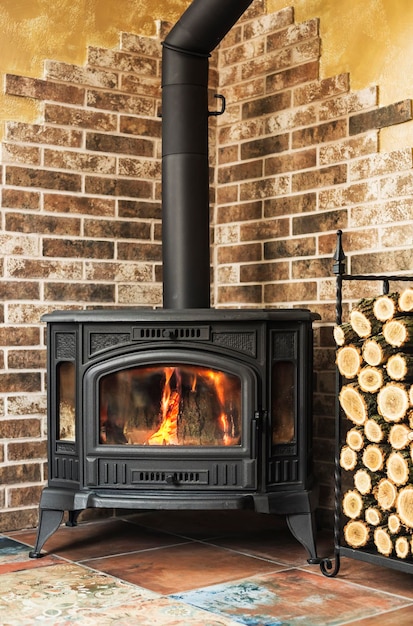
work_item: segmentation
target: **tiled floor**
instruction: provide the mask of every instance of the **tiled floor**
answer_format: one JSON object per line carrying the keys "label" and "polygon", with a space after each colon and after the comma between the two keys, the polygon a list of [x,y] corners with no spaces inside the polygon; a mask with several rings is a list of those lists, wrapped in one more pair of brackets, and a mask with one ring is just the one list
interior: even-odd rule
{"label": "tiled floor", "polygon": [[[207,626],[264,626],[287,625],[320,626],[350,624],[361,626],[411,626],[413,622],[413,575],[344,558],[338,577],[332,579],[324,577],[317,566],[307,564],[305,550],[290,534],[283,519],[251,512],[212,512],[167,511],[141,513],[131,516],[82,523],[73,528],[62,527],[44,544],[46,555],[40,559],[28,559],[28,546],[34,546],[35,531],[19,531],[0,536],[0,622],[1,626],[51,625],[156,626],[160,625]],[[321,557],[331,553],[331,533],[324,533],[319,536],[318,551]]]}

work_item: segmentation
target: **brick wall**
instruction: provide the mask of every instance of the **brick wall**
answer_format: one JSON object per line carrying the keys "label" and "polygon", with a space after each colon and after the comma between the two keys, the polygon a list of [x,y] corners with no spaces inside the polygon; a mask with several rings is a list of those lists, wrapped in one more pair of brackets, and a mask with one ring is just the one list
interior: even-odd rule
{"label": "brick wall", "polygon": [[[213,300],[215,307],[308,307],[322,315],[322,322],[316,324],[314,420],[317,476],[321,485],[321,523],[331,521],[333,458],[334,368],[333,326],[335,285],[331,273],[336,228],[342,228],[350,272],[412,272],[411,247],[413,228],[413,177],[411,149],[385,153],[379,151],[379,129],[412,120],[411,100],[380,107],[376,86],[353,92],[348,74],[319,79],[320,41],[317,20],[295,24],[292,8],[267,15],[264,0],[256,0],[211,58],[211,87],[227,98],[227,112],[210,121]],[[34,125],[11,120],[7,125],[1,163],[2,188],[0,366],[0,530],[36,525],[40,491],[46,477],[45,370],[44,325],[39,321],[42,313],[61,308],[161,305],[160,174],[160,44],[167,26],[162,24],[158,39],[122,33],[118,50],[89,48],[87,63],[81,67],[46,60],[44,79],[7,75],[5,85],[7,93],[42,102],[43,116]],[[372,292],[374,286],[364,283],[346,287],[347,302]]]}

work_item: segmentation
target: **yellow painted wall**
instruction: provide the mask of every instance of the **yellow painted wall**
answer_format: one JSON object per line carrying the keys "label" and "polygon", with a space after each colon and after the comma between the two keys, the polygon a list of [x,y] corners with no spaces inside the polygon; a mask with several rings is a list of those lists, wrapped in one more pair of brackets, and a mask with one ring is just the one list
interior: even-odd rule
{"label": "yellow painted wall", "polygon": [[[267,0],[267,9],[272,12],[290,6],[294,7],[296,21],[301,22],[311,18],[320,18],[320,32],[322,41],[321,78],[349,71],[351,89],[356,90],[373,85],[379,86],[379,105],[385,105],[413,97],[413,0]],[[381,149],[386,150],[402,147],[413,146],[413,122],[381,131]]]}
{"label": "yellow painted wall", "polygon": [[[119,33],[123,31],[150,36],[156,34],[156,19],[175,22],[189,4],[191,0],[0,0],[0,73],[2,80],[5,72],[34,77],[42,77],[44,60],[48,59],[83,65],[86,59],[87,46],[115,47],[119,42]],[[3,92],[0,96],[0,126],[5,120],[34,121],[39,114],[37,102],[15,97],[5,96]],[[0,128],[0,137],[4,129]]]}
{"label": "yellow painted wall", "polygon": [[[113,47],[118,44],[120,31],[149,35],[155,35],[155,20],[161,19],[174,22],[188,5],[189,0],[0,0],[0,76],[7,72],[36,77],[42,76],[44,58],[78,64],[85,62],[87,45]],[[413,0],[291,0],[267,0],[268,11],[272,12],[288,6],[294,6],[296,21],[300,22],[313,17],[319,18],[322,41],[321,78],[344,72],[350,72],[352,91],[371,85],[378,85],[381,105],[413,97]],[[0,123],[5,120],[21,120],[34,121],[39,114],[36,102],[0,94]],[[413,145],[413,124],[405,124],[382,132],[382,148]]]}

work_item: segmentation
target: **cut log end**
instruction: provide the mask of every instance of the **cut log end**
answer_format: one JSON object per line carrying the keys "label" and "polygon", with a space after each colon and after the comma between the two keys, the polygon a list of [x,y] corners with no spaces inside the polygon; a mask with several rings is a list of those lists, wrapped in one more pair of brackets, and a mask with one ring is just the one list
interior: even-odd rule
{"label": "cut log end", "polygon": [[374,542],[377,548],[378,552],[386,556],[390,556],[393,551],[393,543],[390,537],[388,532],[386,528],[378,527],[374,532]]}
{"label": "cut log end", "polygon": [[401,489],[398,495],[397,500],[396,510],[399,517],[403,524],[410,528],[413,528],[413,485],[409,485]]}
{"label": "cut log end", "polygon": [[370,530],[368,525],[364,521],[360,520],[352,520],[347,523],[343,530],[344,534],[344,538],[348,545],[354,548],[360,548],[366,546],[369,541],[370,537]]}
{"label": "cut log end", "polygon": [[336,357],[336,363],[341,375],[348,379],[356,377],[360,370],[362,359],[361,353],[359,348],[352,344],[347,346],[344,346],[338,349]]}
{"label": "cut log end", "polygon": [[404,312],[409,312],[413,311],[413,288],[408,288],[403,291],[400,295],[399,299],[398,304],[399,309]]}
{"label": "cut log end", "polygon": [[359,518],[364,508],[363,503],[363,498],[361,494],[356,490],[350,490],[344,495],[342,503],[343,512],[345,516],[354,519]]}
{"label": "cut log end", "polygon": [[383,416],[386,421],[393,422],[398,422],[405,416],[409,407],[409,394],[407,388],[400,383],[387,383],[379,392],[377,396],[377,402],[378,412]]}
{"label": "cut log end", "polygon": [[382,510],[387,511],[391,510],[395,505],[398,494],[397,488],[390,480],[386,478],[382,478],[379,482],[374,491],[375,497],[379,506]]}
{"label": "cut log end", "polygon": [[398,307],[399,293],[394,293],[377,297],[373,305],[373,312],[376,318],[381,321],[384,322],[394,317],[397,311]]}

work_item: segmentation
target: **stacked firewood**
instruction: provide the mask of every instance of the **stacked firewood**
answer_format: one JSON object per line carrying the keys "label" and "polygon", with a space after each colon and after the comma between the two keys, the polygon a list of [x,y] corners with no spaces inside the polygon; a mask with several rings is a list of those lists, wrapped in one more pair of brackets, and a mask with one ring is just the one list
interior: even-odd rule
{"label": "stacked firewood", "polygon": [[395,556],[401,559],[413,557],[413,288],[401,292],[360,300],[350,312],[349,321],[334,328],[334,337],[337,344],[336,363],[343,380],[338,399],[346,418],[346,437],[341,446],[339,462],[349,487],[342,497],[342,509],[345,517],[344,536],[345,542],[354,549],[368,547],[385,556]]}

